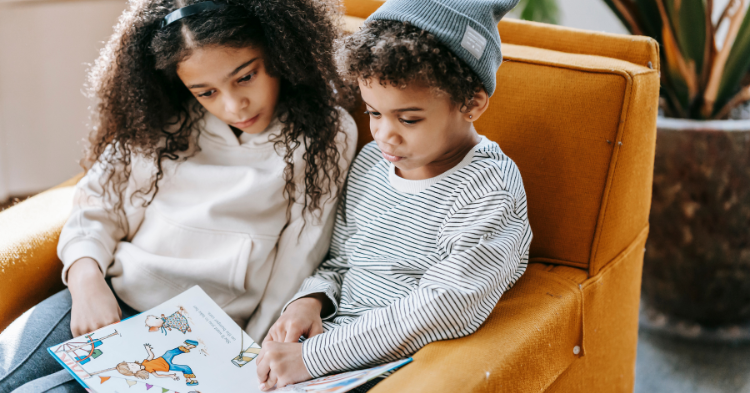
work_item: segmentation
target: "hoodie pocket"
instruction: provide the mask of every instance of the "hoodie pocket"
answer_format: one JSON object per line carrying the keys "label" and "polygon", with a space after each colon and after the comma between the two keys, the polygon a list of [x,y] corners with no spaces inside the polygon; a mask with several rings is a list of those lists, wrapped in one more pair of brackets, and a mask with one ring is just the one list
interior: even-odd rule
{"label": "hoodie pocket", "polygon": [[140,289],[140,294],[132,294],[140,298],[147,296],[156,305],[195,285],[199,285],[219,306],[224,306],[246,291],[245,284],[250,256],[254,246],[253,237],[244,233],[210,230],[188,227],[174,222],[152,210],[147,213],[139,230],[130,242],[120,242],[115,257],[121,260],[123,272],[120,279],[129,292],[136,288]]}

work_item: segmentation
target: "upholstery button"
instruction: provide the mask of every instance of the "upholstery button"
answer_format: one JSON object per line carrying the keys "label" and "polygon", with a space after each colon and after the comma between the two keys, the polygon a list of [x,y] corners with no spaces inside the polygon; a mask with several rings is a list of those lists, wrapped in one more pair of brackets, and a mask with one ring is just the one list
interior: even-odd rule
{"label": "upholstery button", "polygon": [[577,355],[580,353],[580,347],[578,346],[574,346],[573,351],[574,354]]}

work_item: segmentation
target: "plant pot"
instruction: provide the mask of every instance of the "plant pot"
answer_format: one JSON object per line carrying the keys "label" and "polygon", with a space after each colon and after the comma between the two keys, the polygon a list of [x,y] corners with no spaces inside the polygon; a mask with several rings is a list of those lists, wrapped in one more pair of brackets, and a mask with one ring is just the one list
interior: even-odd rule
{"label": "plant pot", "polygon": [[700,334],[700,326],[722,332],[728,326],[750,326],[750,120],[703,121],[663,118],[659,117],[658,125],[649,239],[646,246],[642,287],[642,298],[652,323],[665,315],[683,326],[687,323],[688,336]]}

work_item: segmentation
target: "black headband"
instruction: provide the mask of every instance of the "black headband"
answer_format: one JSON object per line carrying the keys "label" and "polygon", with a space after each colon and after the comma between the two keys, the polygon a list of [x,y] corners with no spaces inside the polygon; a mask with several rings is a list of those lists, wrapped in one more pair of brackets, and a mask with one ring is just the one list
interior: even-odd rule
{"label": "black headband", "polygon": [[188,6],[180,8],[168,14],[161,22],[160,28],[163,28],[170,24],[183,18],[198,14],[202,12],[219,9],[227,7],[225,4],[218,4],[211,1],[204,1]]}

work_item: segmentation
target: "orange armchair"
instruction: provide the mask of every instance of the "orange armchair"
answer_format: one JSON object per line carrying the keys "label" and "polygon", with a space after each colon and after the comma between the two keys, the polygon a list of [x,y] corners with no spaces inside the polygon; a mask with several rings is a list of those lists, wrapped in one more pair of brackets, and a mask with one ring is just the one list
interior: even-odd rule
{"label": "orange armchair", "polygon": [[[507,19],[499,24],[505,60],[498,73],[498,87],[487,113],[475,124],[480,133],[497,142],[520,167],[527,193],[529,216],[534,235],[527,272],[501,299],[490,316],[475,334],[459,339],[432,343],[415,354],[413,362],[378,385],[372,392],[574,392],[578,391],[629,392],[633,391],[642,259],[648,230],[659,86],[659,56],[656,42],[647,38],[595,33]],[[75,178],[66,183],[0,213],[0,330],[36,303],[62,288],[60,277],[61,264],[55,253],[58,234],[69,212]],[[347,0],[347,27],[354,28],[382,2],[370,0]],[[371,140],[367,118],[357,114],[361,145]]]}

